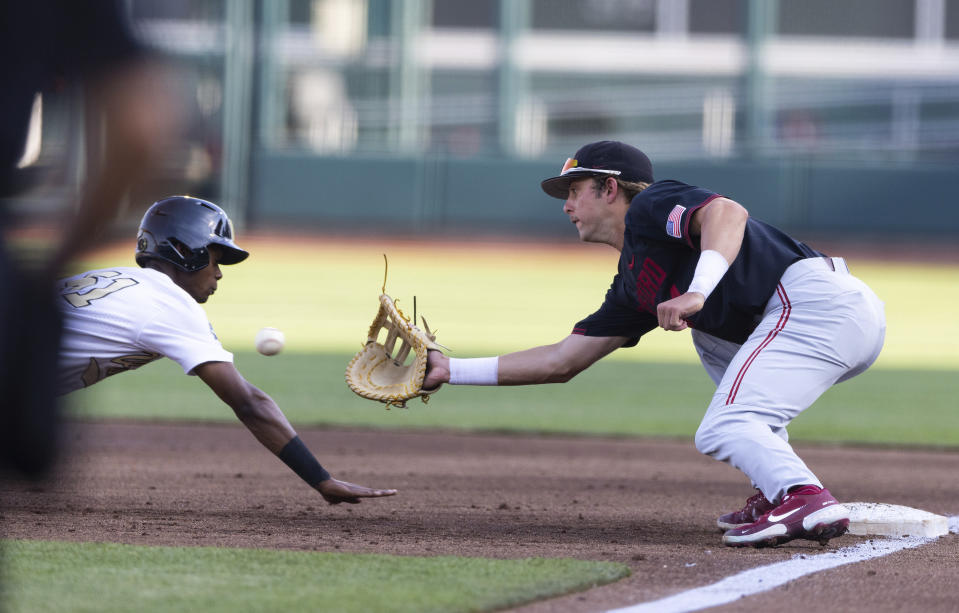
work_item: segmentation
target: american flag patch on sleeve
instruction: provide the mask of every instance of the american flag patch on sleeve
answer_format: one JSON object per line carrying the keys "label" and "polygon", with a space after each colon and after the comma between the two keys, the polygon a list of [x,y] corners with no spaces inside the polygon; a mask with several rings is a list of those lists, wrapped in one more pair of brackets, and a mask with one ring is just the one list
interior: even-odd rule
{"label": "american flag patch on sleeve", "polygon": [[682,238],[682,233],[680,221],[684,212],[687,209],[681,205],[676,205],[669,214],[666,223],[666,230],[667,234],[676,238]]}

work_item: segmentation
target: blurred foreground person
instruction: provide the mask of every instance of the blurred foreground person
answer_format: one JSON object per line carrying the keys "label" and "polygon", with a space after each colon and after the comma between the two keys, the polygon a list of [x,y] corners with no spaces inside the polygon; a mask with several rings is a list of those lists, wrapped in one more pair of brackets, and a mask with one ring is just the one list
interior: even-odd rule
{"label": "blurred foreground person", "polygon": [[60,324],[53,293],[55,279],[80,252],[93,243],[103,228],[113,219],[127,189],[142,178],[175,136],[180,112],[166,85],[169,74],[139,46],[126,21],[119,1],[28,0],[0,3],[0,77],[4,90],[0,100],[0,197],[11,200],[31,185],[26,152],[32,117],[40,117],[41,95],[79,88],[87,122],[88,151],[97,153],[86,160],[87,172],[77,201],[65,204],[52,252],[43,262],[19,263],[5,244],[4,234],[18,230],[5,209],[0,210],[0,321],[0,393],[5,400],[0,408],[0,465],[30,478],[42,477],[51,467],[56,452],[57,408],[54,393]]}
{"label": "blurred foreground person", "polygon": [[222,276],[221,266],[240,263],[250,255],[235,244],[232,225],[225,212],[212,202],[184,196],[173,196],[157,202],[147,210],[138,231],[135,260],[140,267],[117,267],[87,272],[62,281],[60,290],[64,329],[57,387],[61,395],[93,384],[111,375],[139,367],[165,356],[177,362],[187,375],[196,375],[224,401],[264,447],[271,451],[331,504],[360,502],[360,498],[390,496],[397,490],[373,489],[333,479],[305,446],[275,402],[268,395],[248,382],[235,368],[232,354],[224,350],[200,305],[214,293]]}
{"label": "blurred foreground person", "polygon": [[511,385],[565,382],[617,348],[635,346],[643,335],[659,327],[675,332],[691,328],[692,340],[706,370],[717,388],[695,437],[697,449],[742,471],[759,491],[740,510],[718,517],[726,546],[769,546],[800,538],[824,543],[848,530],[849,514],[790,447],[786,426],[831,386],[865,371],[877,359],[885,337],[884,305],[864,283],[850,274],[843,259],[826,256],[769,225],[750,217],[742,205],[708,190],[672,180],[654,181],[651,162],[642,151],[620,142],[604,141],[585,145],[565,164],[560,175],[541,182],[546,194],[564,200],[564,210],[584,241],[608,244],[621,253],[617,272],[599,310],[574,325],[571,335],[557,343],[497,357],[461,360],[431,351],[424,389],[441,384]]}

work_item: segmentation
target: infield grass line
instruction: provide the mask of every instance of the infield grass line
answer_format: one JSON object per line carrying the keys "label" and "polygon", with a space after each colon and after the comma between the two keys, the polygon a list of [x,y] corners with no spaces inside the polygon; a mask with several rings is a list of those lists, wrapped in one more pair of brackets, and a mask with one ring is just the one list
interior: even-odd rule
{"label": "infield grass line", "polygon": [[[871,539],[852,547],[844,547],[831,552],[813,555],[798,554],[789,560],[744,571],[707,586],[685,591],[662,599],[611,610],[606,613],[682,613],[701,610],[730,603],[745,597],[768,591],[807,575],[854,563],[885,556],[902,550],[920,547],[938,538],[908,537],[897,539]],[[950,525],[959,525],[959,517],[949,517]]]}
{"label": "infield grass line", "polygon": [[[282,354],[269,358],[250,352],[235,354],[237,367],[249,381],[273,397],[295,427],[328,426],[391,429],[436,429],[481,432],[508,432],[657,437],[692,439],[715,387],[698,364],[666,364],[602,361],[566,384],[517,387],[445,386],[426,404],[412,399],[406,409],[385,410],[382,404],[360,398],[351,392],[343,378],[349,354]],[[938,372],[921,370],[872,370],[832,388],[790,425],[790,439],[798,441],[959,448],[959,413],[955,409],[954,381]],[[232,411],[195,377],[186,377],[174,362],[164,359],[131,372],[118,374],[64,399],[81,418],[121,418],[238,423]],[[907,424],[901,419],[905,410],[913,417]]]}
{"label": "infield grass line", "polygon": [[0,606],[9,613],[25,613],[35,611],[104,613],[134,611],[145,613],[172,611],[236,612],[271,611],[335,611],[345,613],[365,613],[369,611],[422,612],[494,611],[604,585],[629,576],[629,567],[612,562],[535,558],[509,560],[452,556],[424,557],[228,548],[139,546],[108,543],[74,543],[47,541],[2,540],[4,562]]}

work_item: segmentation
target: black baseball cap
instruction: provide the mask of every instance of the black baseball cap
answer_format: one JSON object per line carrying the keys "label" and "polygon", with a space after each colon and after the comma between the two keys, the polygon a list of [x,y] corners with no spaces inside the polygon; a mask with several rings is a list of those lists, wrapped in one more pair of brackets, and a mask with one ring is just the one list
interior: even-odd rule
{"label": "black baseball cap", "polygon": [[650,183],[654,182],[651,162],[643,152],[636,148],[618,141],[600,141],[585,145],[578,150],[573,158],[568,158],[559,176],[544,180],[541,184],[543,190],[550,196],[564,200],[568,198],[569,185],[572,181],[588,176],[597,176],[610,175],[625,181]]}

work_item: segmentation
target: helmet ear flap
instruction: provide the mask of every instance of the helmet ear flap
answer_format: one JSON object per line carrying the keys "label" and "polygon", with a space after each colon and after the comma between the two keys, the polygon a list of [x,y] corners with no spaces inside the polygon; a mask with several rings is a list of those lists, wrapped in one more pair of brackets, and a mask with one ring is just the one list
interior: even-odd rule
{"label": "helmet ear flap", "polygon": [[137,238],[135,257],[135,261],[139,266],[144,267],[147,261],[158,254],[158,246],[155,237],[147,230],[141,228],[141,230]]}
{"label": "helmet ear flap", "polygon": [[184,262],[189,262],[193,255],[193,250],[179,240],[171,239],[168,242],[171,250]]}
{"label": "helmet ear flap", "polygon": [[209,265],[209,251],[207,247],[202,247],[192,248],[183,242],[172,238],[167,240],[168,248],[175,255],[175,259],[179,261],[179,267],[188,272],[195,272],[204,268]]}

